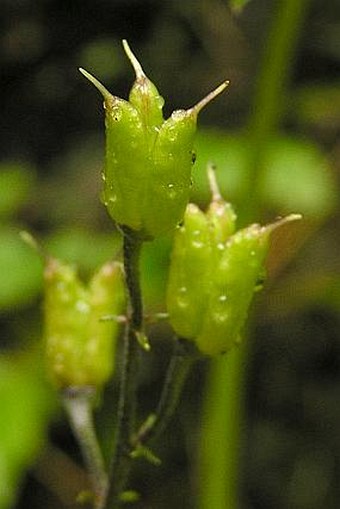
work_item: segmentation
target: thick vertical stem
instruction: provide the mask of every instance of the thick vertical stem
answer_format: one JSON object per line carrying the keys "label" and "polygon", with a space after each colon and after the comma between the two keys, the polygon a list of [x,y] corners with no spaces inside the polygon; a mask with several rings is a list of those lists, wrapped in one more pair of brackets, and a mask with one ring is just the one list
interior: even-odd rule
{"label": "thick vertical stem", "polygon": [[[242,441],[244,391],[247,360],[249,356],[249,347],[246,343],[240,350],[235,350],[226,357],[213,362],[210,369],[204,405],[204,417],[200,453],[200,475],[202,480],[198,504],[199,509],[238,509],[240,505],[238,494],[239,464]],[[262,183],[263,162],[267,143],[279,125],[293,62],[293,57],[302,23],[310,0],[279,0],[271,29],[266,41],[262,64],[256,86],[253,111],[249,122],[248,137],[250,148],[248,163],[248,177],[243,193],[245,204],[242,220],[246,223],[253,221],[260,212],[260,187]]]}
{"label": "thick vertical stem", "polygon": [[140,275],[139,264],[142,245],[142,240],[131,230],[126,227],[122,228],[123,236],[123,243],[124,265],[126,281],[129,296],[130,308],[130,322],[133,329],[139,332],[142,328],[143,322],[143,308],[140,281]]}
{"label": "thick vertical stem", "polygon": [[112,509],[120,507],[119,497],[125,487],[131,467],[131,446],[130,442],[134,426],[136,403],[136,388],[138,367],[139,347],[136,335],[143,329],[143,309],[140,285],[139,264],[142,242],[131,230],[123,229],[123,240],[124,264],[126,281],[129,298],[129,314],[124,337],[124,344],[123,359],[121,370],[120,390],[118,408],[118,417],[115,441],[115,450],[110,470],[109,487],[105,509]]}
{"label": "thick vertical stem", "polygon": [[262,185],[263,161],[267,145],[271,137],[277,132],[288,95],[287,88],[289,84],[294,61],[294,54],[302,25],[310,0],[279,0],[271,28],[265,41],[264,52],[262,58],[262,63],[255,87],[255,94],[253,100],[253,106],[248,125],[248,138],[250,145],[250,150],[248,164],[248,175],[244,195],[246,203],[244,221],[252,221],[259,212],[260,206],[260,189]]}
{"label": "thick vertical stem", "polygon": [[105,499],[108,481],[103,459],[95,432],[93,420],[92,408],[92,404],[95,394],[95,390],[91,387],[72,387],[62,392],[62,400],[66,411],[68,415],[71,427],[80,447],[90,478],[95,498],[94,508],[99,508]]}
{"label": "thick vertical stem", "polygon": [[223,508],[236,509],[240,506],[239,501],[239,473],[240,447],[242,443],[243,404],[244,388],[243,374],[245,370],[244,364],[245,344],[241,348],[232,350],[229,354],[213,360],[208,375],[206,391],[206,397],[203,410],[199,457],[198,483],[200,488],[198,509],[219,509]]}

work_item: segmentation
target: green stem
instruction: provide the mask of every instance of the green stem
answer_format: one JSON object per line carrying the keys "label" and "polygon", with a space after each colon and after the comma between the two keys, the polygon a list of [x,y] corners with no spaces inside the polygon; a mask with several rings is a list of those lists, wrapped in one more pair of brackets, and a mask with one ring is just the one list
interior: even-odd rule
{"label": "green stem", "polygon": [[136,390],[139,354],[138,335],[143,329],[143,310],[140,285],[139,264],[142,242],[134,233],[127,229],[123,229],[123,244],[125,274],[130,306],[128,319],[125,332],[123,358],[121,370],[120,390],[118,408],[118,417],[115,442],[115,450],[110,471],[108,494],[104,508],[111,509],[120,507],[120,496],[125,487],[131,467],[131,438],[134,426],[136,405]]}
{"label": "green stem", "polygon": [[175,343],[175,344],[168,368],[160,399],[155,413],[151,414],[141,426],[135,436],[132,443],[133,447],[137,449],[147,443],[161,434],[167,425],[176,408],[188,374],[191,368],[198,356],[196,351],[188,341],[179,339]]}
{"label": "green stem", "polygon": [[[200,452],[200,463],[201,489],[198,503],[199,509],[236,509],[241,506],[238,499],[239,457],[242,442],[241,431],[244,427],[243,410],[247,359],[249,358],[249,346],[245,345],[240,351],[236,349],[228,354],[228,357],[216,360],[211,365],[204,405],[204,418]],[[242,220],[247,223],[260,214],[260,192],[266,146],[270,138],[275,132],[280,123],[287,85],[289,80],[293,63],[293,57],[302,23],[310,0],[279,0],[271,29],[265,44],[265,50],[255,92],[253,112],[249,122],[248,139],[250,143],[250,152],[248,160],[248,176],[244,190],[244,197],[246,204]]]}
{"label": "green stem", "polygon": [[91,387],[72,387],[62,392],[62,400],[66,411],[74,434],[79,444],[91,482],[95,498],[95,508],[100,508],[106,495],[108,480],[101,451],[97,439],[93,422],[92,405],[95,394],[95,390]]}
{"label": "green stem", "polygon": [[143,308],[140,281],[140,273],[139,266],[142,244],[143,242],[135,232],[126,227],[121,228],[123,235],[123,246],[124,266],[126,282],[129,296],[130,308],[130,313],[129,320],[133,329],[136,331],[141,331],[143,324]]}
{"label": "green stem", "polygon": [[243,398],[244,382],[243,378],[244,368],[244,345],[240,348],[234,349],[228,354],[213,360],[209,371],[206,388],[206,395],[203,410],[199,456],[199,469],[198,473],[200,490],[198,504],[198,509],[235,509],[239,507],[238,490],[239,458],[243,417]]}
{"label": "green stem", "polygon": [[244,195],[247,201],[245,221],[251,221],[259,212],[259,195],[262,184],[262,175],[264,170],[263,161],[267,145],[279,126],[288,95],[288,87],[294,62],[294,55],[305,14],[310,0],[280,0],[268,35],[265,41],[264,52],[262,58],[262,63],[256,83],[252,110],[248,125],[248,139],[250,143],[250,150],[248,162],[248,175]]}

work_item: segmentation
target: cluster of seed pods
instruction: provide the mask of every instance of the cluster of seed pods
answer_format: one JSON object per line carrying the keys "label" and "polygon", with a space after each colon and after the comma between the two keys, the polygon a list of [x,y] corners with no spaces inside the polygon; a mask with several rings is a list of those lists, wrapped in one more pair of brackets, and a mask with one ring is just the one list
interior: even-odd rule
{"label": "cluster of seed pods", "polygon": [[144,239],[152,239],[174,228],[182,219],[189,197],[191,185],[191,172],[194,159],[193,147],[198,114],[207,104],[227,87],[228,81],[224,82],[200,102],[190,109],[174,111],[168,119],[164,120],[162,112],[164,101],[154,84],[146,76],[140,64],[125,41],[122,41],[125,51],[135,70],[136,78],[129,95],[129,101],[114,96],[95,78],[82,68],[81,71],[101,93],[104,99],[106,134],[106,160],[103,175],[103,201],[110,215],[115,222],[136,232]]}
{"label": "cluster of seed pods", "polygon": [[53,258],[47,258],[44,275],[45,285],[45,301],[44,305],[45,319],[45,339],[48,370],[56,385],[60,388],[64,388],[72,386],[91,386],[99,388],[112,376],[114,368],[116,344],[118,333],[118,323],[114,320],[102,320],[107,316],[116,316],[123,312],[125,301],[125,291],[122,265],[117,262],[109,262],[103,265],[93,276],[87,285],[80,280],[75,267]]}
{"label": "cluster of seed pods", "polygon": [[240,340],[240,333],[245,321],[253,295],[259,289],[265,272],[264,264],[269,244],[270,233],[276,228],[285,223],[301,217],[293,214],[266,226],[254,224],[235,232],[236,216],[230,204],[224,201],[218,190],[211,167],[209,173],[213,193],[212,200],[205,214],[195,205],[189,204],[186,209],[183,224],[177,228],[174,237],[167,290],[167,304],[170,322],[178,336],[194,341],[201,352],[208,355],[214,355],[226,352]]}

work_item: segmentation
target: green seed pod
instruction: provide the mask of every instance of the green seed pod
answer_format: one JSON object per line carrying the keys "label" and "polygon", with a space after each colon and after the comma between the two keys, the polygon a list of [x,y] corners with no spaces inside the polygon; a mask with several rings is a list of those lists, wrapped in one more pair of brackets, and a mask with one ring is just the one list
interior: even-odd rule
{"label": "green seed pod", "polygon": [[147,152],[143,125],[140,116],[135,108],[130,103],[114,97],[105,100],[106,122],[106,154],[105,169],[102,176],[104,182],[102,198],[109,214],[118,224],[128,226],[135,231],[140,231],[144,230],[141,198],[145,193],[147,186],[148,174],[146,170]]}
{"label": "green seed pod", "polygon": [[188,204],[185,214],[184,224],[175,231],[173,248],[169,273],[167,291],[167,307],[170,322],[178,336],[194,340],[201,329],[209,288],[209,282],[211,258],[211,251],[209,226],[204,213],[193,204]]}
{"label": "green seed pod", "polygon": [[117,336],[117,323],[113,321],[102,321],[101,317],[110,314],[120,314],[124,304],[124,288],[122,268],[120,263],[107,263],[94,275],[88,287],[84,286],[78,277],[75,269],[53,258],[48,258],[44,274],[45,284],[45,333],[47,365],[52,378],[59,388],[63,388],[71,386],[90,386],[101,387],[113,373],[115,344]]}
{"label": "green seed pod", "polygon": [[221,255],[219,263],[212,273],[212,282],[202,328],[196,339],[196,344],[200,351],[209,355],[214,355],[226,352],[239,340],[241,330],[247,317],[249,307],[254,293],[257,289],[259,277],[263,275],[265,258],[268,250],[270,233],[277,227],[282,224],[300,217],[296,215],[292,215],[273,224],[264,227],[255,224],[237,232],[228,241],[224,251]]}
{"label": "green seed pod", "polygon": [[88,370],[94,380],[96,380],[97,385],[104,384],[113,375],[117,339],[119,331],[119,324],[117,320],[103,320],[104,316],[120,315],[123,311],[126,297],[122,263],[115,262],[107,262],[94,275],[89,284],[89,292],[90,296],[89,300],[91,313],[89,317],[88,334],[85,357],[87,361]]}
{"label": "green seed pod", "polygon": [[111,95],[101,83],[83,69],[79,69],[98,89],[103,94],[106,117],[106,163],[103,175],[104,185],[103,199],[110,215],[119,225],[128,227],[136,232],[144,239],[151,239],[174,228],[182,218],[188,201],[191,183],[192,153],[198,113],[209,102],[226,88],[228,81],[222,84],[194,107],[186,111],[181,110],[174,112],[168,120],[163,121],[162,112],[163,101],[156,88],[145,75],[141,66],[131,51],[125,40],[124,48],[136,72],[136,79],[130,92],[129,103]]}

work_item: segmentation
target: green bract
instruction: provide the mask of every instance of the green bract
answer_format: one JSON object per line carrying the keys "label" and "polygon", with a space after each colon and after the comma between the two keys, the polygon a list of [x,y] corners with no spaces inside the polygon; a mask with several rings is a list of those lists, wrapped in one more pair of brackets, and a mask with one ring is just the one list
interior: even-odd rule
{"label": "green bract", "polygon": [[268,250],[270,233],[282,224],[301,217],[293,214],[270,225],[264,226],[254,224],[233,234],[236,217],[230,205],[223,201],[213,180],[213,199],[205,215],[196,206],[189,204],[186,210],[183,226],[176,230],[170,266],[167,293],[167,305],[170,322],[178,336],[194,341],[201,352],[208,355],[214,355],[228,351],[239,339],[240,332],[244,324],[253,295],[264,272],[264,262]]}
{"label": "green bract", "polygon": [[125,297],[123,273],[121,264],[117,262],[110,262],[103,265],[86,286],[80,281],[74,268],[53,258],[48,258],[44,273],[45,285],[45,335],[48,369],[57,386],[61,388],[72,386],[88,386],[101,387],[113,373],[118,325],[115,320],[101,320],[108,315],[119,315],[123,309]]}
{"label": "green bract", "polygon": [[198,114],[203,107],[226,88],[228,82],[224,82],[199,103],[188,110],[177,110],[167,120],[163,120],[162,109],[164,102],[157,89],[145,75],[141,66],[131,51],[126,41],[123,41],[124,49],[136,72],[136,78],[129,96],[129,102],[111,95],[101,83],[83,69],[79,69],[99,90],[103,94],[106,119],[106,160],[103,175],[104,186],[103,200],[111,217],[120,225],[128,227],[145,239],[151,239],[175,227],[181,220],[188,202],[191,183],[191,170],[193,162],[193,146]]}

